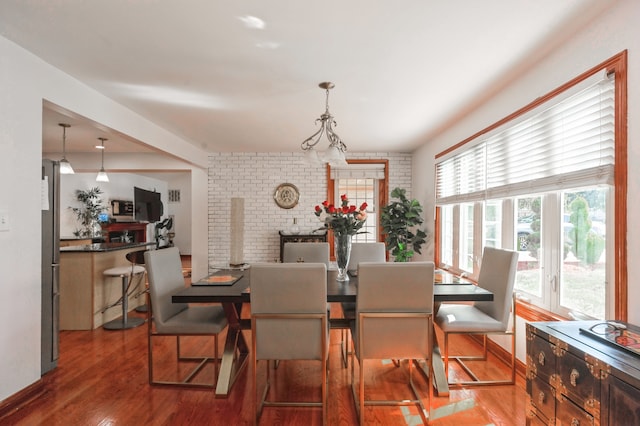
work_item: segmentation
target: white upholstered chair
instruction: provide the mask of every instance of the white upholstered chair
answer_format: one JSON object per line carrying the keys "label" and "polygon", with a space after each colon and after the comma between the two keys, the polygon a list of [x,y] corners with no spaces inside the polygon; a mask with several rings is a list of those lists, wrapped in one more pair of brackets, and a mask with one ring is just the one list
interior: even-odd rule
{"label": "white upholstered chair", "polygon": [[[380,263],[361,262],[359,265],[356,310],[356,322],[352,332],[354,339],[354,359],[352,355],[351,377],[352,391],[361,426],[365,424],[364,407],[368,405],[417,405],[426,425],[429,417],[429,408],[433,393],[432,379],[433,371],[431,367],[433,344],[432,325],[434,281],[434,262]],[[413,397],[401,400],[365,400],[364,366],[365,360],[389,359],[407,360],[409,383]],[[429,402],[426,409],[414,384],[412,375],[413,363],[417,359],[425,360],[430,370],[426,385]],[[359,392],[355,390],[354,370],[355,358],[359,359]]]}
{"label": "white upholstered chair", "polygon": [[[150,384],[175,385],[213,388],[216,383],[219,364],[218,347],[218,335],[227,325],[227,319],[221,306],[190,306],[185,303],[173,303],[171,299],[172,295],[185,286],[179,251],[177,247],[161,249],[145,252],[145,258],[149,281],[148,306],[148,368]],[[197,363],[194,369],[183,380],[156,380],[154,376],[154,359],[153,354],[154,340],[166,336],[176,336],[176,357],[177,361],[171,368],[177,370],[181,363]],[[214,356],[185,357],[181,352],[180,336],[212,336],[214,341]],[[209,361],[215,363],[214,373],[208,382],[196,382],[192,381]]]}
{"label": "white upholstered chair", "polygon": [[329,263],[330,259],[329,254],[329,244],[325,242],[290,242],[284,244],[283,253],[283,263],[324,263],[327,269],[329,268]]}
{"label": "white upholstered chair", "polygon": [[[322,406],[323,425],[327,422],[327,376],[329,345],[328,313],[326,308],[327,280],[326,266],[322,263],[280,263],[259,263],[251,266],[251,313],[253,365],[253,376],[256,423],[259,419],[264,406]],[[270,360],[313,360],[321,362],[321,401],[273,401],[269,394],[271,369]],[[267,360],[267,379],[262,396],[258,402],[258,361]]]}
{"label": "white upholstered chair", "polygon": [[[491,291],[494,295],[494,300],[490,302],[476,302],[472,304],[441,304],[435,318],[435,322],[444,333],[444,343],[445,373],[448,377],[450,360],[456,361],[472,379],[468,381],[449,381],[449,385],[480,385],[513,384],[515,380],[515,321],[514,286],[518,260],[518,253],[514,251],[486,247],[483,252],[481,267],[478,282],[479,286]],[[511,370],[510,377],[505,380],[482,380],[477,377],[464,362],[464,360],[487,360],[487,336],[492,334],[507,335],[511,337]],[[458,334],[481,335],[483,343],[482,355],[466,355],[453,356],[449,354],[449,338],[450,334]]]}
{"label": "white upholstered chair", "polygon": [[[330,258],[329,243],[325,242],[290,242],[284,244],[283,255],[283,263],[323,263],[328,271],[330,265]],[[327,311],[330,312],[330,304],[327,302]]]}
{"label": "white upholstered chair", "polygon": [[[386,262],[386,248],[384,243],[380,242],[374,242],[372,243],[352,243],[351,253],[347,269],[350,274],[357,274],[358,266],[360,262]],[[348,330],[342,328],[341,333],[341,351],[344,368],[348,366],[348,356],[350,355]],[[344,318],[355,320],[355,303],[343,302],[341,306]]]}

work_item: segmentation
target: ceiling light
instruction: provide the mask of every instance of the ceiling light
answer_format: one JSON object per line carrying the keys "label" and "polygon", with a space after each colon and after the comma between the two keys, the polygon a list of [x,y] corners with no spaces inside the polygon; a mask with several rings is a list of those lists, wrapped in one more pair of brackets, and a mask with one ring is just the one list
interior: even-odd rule
{"label": "ceiling light", "polygon": [[243,22],[243,23],[247,28],[258,29],[264,29],[266,25],[264,21],[261,19],[257,17],[249,15],[244,15],[246,16],[242,16],[238,17],[239,20]]}
{"label": "ceiling light", "polygon": [[101,150],[101,168],[96,178],[96,181],[101,182],[109,182],[109,179],[107,174],[104,169],[104,141],[108,140],[109,139],[102,137],[97,138],[101,141],[101,143],[100,147],[96,147]]}
{"label": "ceiling light", "polygon": [[[301,143],[301,147],[305,154],[305,162],[309,164],[319,164],[328,163],[333,166],[346,165],[345,152],[347,148],[340,138],[333,130],[333,126],[337,125],[334,119],[329,112],[329,90],[333,88],[334,84],[330,82],[322,82],[318,86],[326,91],[326,111],[315,121],[320,123],[320,129],[311,136]],[[330,145],[323,155],[319,155],[315,148],[324,134]]]}
{"label": "ceiling light", "polygon": [[69,162],[66,158],[66,129],[71,125],[66,123],[58,123],[63,129],[63,158],[59,161],[60,169],[60,174],[74,174],[74,170]]}

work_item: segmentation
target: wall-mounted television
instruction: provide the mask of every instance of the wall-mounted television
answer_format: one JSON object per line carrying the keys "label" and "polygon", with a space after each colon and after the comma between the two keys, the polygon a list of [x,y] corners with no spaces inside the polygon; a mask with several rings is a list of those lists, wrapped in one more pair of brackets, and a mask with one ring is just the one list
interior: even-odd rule
{"label": "wall-mounted television", "polygon": [[136,187],[134,187],[134,220],[138,222],[159,222],[163,213],[163,205],[161,201],[161,195],[159,192],[151,191]]}

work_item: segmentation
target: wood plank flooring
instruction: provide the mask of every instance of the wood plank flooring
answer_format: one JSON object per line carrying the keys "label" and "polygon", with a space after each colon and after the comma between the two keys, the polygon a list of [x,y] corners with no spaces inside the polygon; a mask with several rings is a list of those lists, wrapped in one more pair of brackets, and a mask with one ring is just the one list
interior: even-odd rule
{"label": "wood plank flooring", "polygon": [[[65,331],[61,333],[59,366],[44,377],[45,391],[42,396],[0,420],[0,425],[65,425],[247,425],[253,422],[251,364],[241,374],[227,399],[215,398],[212,390],[153,387],[148,384],[147,355],[147,324],[127,331],[106,331],[101,328],[93,331]],[[525,399],[524,380],[518,376],[516,385],[452,390],[449,397],[433,397],[430,424],[435,426],[496,425],[525,425]],[[350,388],[350,370],[342,367],[340,353],[340,332],[334,329],[331,333],[329,386],[328,425],[354,425],[358,423]],[[290,399],[319,398],[319,363],[286,361],[281,363],[272,380],[273,391]],[[366,387],[368,398],[395,398],[410,394],[406,382],[406,365],[399,369],[389,362],[367,361]],[[322,425],[320,408],[265,408],[260,425]],[[420,425],[422,421],[415,407],[366,407],[365,417],[367,425]],[[212,339],[199,337],[185,340],[184,347],[191,353],[213,353]],[[167,337],[153,352],[158,355],[169,354],[176,340]],[[487,374],[506,374],[506,367],[494,359]],[[426,404],[426,383],[419,373],[414,378]],[[469,346],[474,344],[460,338],[453,341],[452,348]],[[265,383],[265,366],[261,363],[259,373],[260,387]],[[159,375],[170,368],[155,365]],[[224,332],[220,337],[220,350],[224,343]],[[250,331],[244,337],[250,342]],[[212,368],[202,374],[213,374]],[[450,374],[462,374],[458,369]],[[168,374],[177,373],[172,367]],[[132,316],[146,315],[133,312]]]}
{"label": "wood plank flooring", "polygon": [[[215,399],[212,390],[182,389],[149,386],[147,382],[147,350],[146,325],[124,331],[66,331],[61,333],[61,355],[59,367],[45,376],[46,392],[42,397],[0,421],[4,425],[238,425],[252,424],[251,365],[242,373],[227,399]],[[432,402],[432,425],[525,425],[525,393],[522,377],[516,385],[453,390],[448,398],[436,396]],[[357,419],[349,386],[350,370],[342,368],[339,349],[339,330],[331,334],[328,425],[356,425]],[[319,375],[318,363],[286,361],[281,363],[273,382],[274,391],[283,393],[290,398],[309,398],[320,394],[316,379]],[[366,383],[369,397],[407,394],[406,368],[396,368],[391,363],[368,361]],[[261,419],[261,425],[321,425],[321,410],[314,408],[266,408]],[[369,425],[417,425],[423,423],[414,407],[366,407],[366,419]],[[199,341],[190,343],[198,351],[212,349],[212,344],[202,346],[202,337]],[[420,392],[425,392],[425,382],[420,375],[415,375]],[[262,364],[258,378],[264,383],[265,369]]]}

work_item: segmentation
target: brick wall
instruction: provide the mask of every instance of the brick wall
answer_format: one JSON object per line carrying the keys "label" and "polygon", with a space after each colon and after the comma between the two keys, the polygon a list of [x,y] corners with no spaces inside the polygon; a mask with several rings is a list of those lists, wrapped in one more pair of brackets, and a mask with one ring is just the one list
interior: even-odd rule
{"label": "brick wall", "polygon": [[[244,262],[251,263],[265,261],[273,261],[279,257],[279,230],[285,230],[291,227],[296,217],[301,233],[319,228],[320,224],[313,213],[314,207],[326,199],[326,168],[306,165],[302,160],[302,153],[218,153],[210,154],[208,160],[208,258],[210,267],[223,266],[228,265],[230,254],[230,215],[231,197],[244,197],[245,220],[244,225]],[[412,156],[408,153],[354,153],[348,156],[349,159],[389,159],[389,189],[400,187],[406,188],[409,196],[411,194]],[[280,209],[273,199],[273,193],[278,185],[285,182],[294,184],[300,190],[300,199],[298,205],[291,209]]]}

